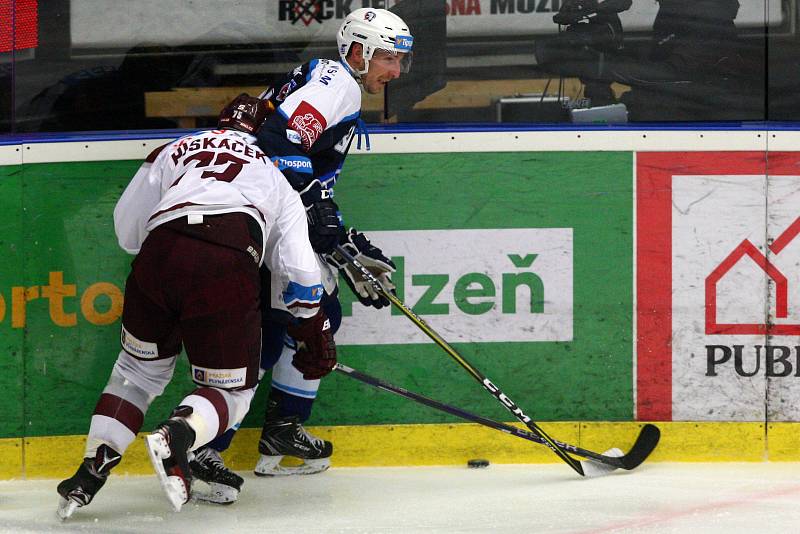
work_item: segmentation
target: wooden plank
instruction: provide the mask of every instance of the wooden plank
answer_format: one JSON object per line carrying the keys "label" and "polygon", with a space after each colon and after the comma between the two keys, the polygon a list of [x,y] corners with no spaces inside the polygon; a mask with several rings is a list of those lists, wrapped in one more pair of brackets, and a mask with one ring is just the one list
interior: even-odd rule
{"label": "wooden plank", "polygon": [[200,88],[176,88],[169,91],[145,92],[145,108],[147,117],[210,117],[218,115],[222,108],[240,93],[245,92],[252,95],[259,95],[264,89],[260,87],[204,87]]}
{"label": "wooden plank", "polygon": [[[190,88],[177,88],[167,91],[145,92],[145,112],[147,117],[166,117],[170,118],[189,117],[212,117],[217,116],[223,107],[239,94],[243,92],[253,95],[257,95],[264,91],[263,87],[242,86],[238,87],[212,87]],[[383,95],[364,95],[361,108],[365,111],[380,111],[383,107]]]}
{"label": "wooden plank", "polygon": [[[549,82],[545,79],[519,79],[507,80],[450,81],[444,88],[430,95],[413,107],[418,110],[435,109],[481,108],[494,105],[498,98],[505,97],[540,94],[547,88],[548,95],[555,95],[558,90],[558,80],[554,79]],[[147,117],[168,117],[172,118],[203,117],[214,117],[231,100],[243,91],[254,96],[263,91],[263,87],[242,86],[234,87],[176,88],[171,91],[145,92],[145,107]],[[383,107],[383,94],[376,95],[362,94],[362,111],[381,111]],[[577,78],[568,78],[563,80],[563,94],[575,98],[582,94],[582,85]],[[618,96],[628,87],[613,83],[612,87]]]}

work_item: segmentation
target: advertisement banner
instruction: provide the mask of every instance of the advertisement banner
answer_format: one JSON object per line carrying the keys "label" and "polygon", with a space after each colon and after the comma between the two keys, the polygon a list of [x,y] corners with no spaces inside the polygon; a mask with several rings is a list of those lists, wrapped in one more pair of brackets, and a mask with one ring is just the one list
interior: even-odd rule
{"label": "advertisement banner", "polygon": [[[398,295],[472,363],[538,420],[631,420],[633,407],[632,288],[633,165],[631,152],[506,152],[498,153],[352,155],[348,160],[335,195],[348,227],[354,225],[397,262]],[[0,426],[0,437],[78,435],[85,433],[91,413],[120,349],[120,320],[125,281],[132,258],[119,248],[113,229],[112,208],[138,166],[139,160],[28,164],[4,168],[0,186],[3,261],[0,265],[0,335],[2,350],[0,386],[13,394]],[[340,362],[489,417],[504,419],[510,415],[463,370],[398,312],[362,307],[343,283],[339,293],[344,312],[343,326],[337,337]],[[343,376],[333,375],[323,380],[312,424],[434,423],[453,420],[422,406],[377,392]],[[160,421],[193,386],[186,358],[182,357],[166,393],[152,404],[144,424],[146,429]],[[244,426],[260,426],[267,387],[260,387]]]}
{"label": "advertisement banner", "polygon": [[637,155],[637,211],[638,416],[647,419],[742,421],[800,421],[800,377],[797,336],[800,331],[800,243],[800,188],[799,155],[786,153],[741,152],[735,153],[643,153]]}
{"label": "advertisement banner", "polygon": [[[399,296],[418,316],[441,318],[442,325],[438,332],[452,342],[551,341],[571,341],[573,321],[573,271],[572,228],[550,229],[439,230],[371,233],[370,238],[392,253],[392,260],[401,267],[393,278]],[[387,308],[377,311],[358,305],[351,305],[343,312],[355,320],[345,321],[337,337],[340,343],[351,345],[424,343],[433,342],[398,310]]]}
{"label": "advertisement banner", "polygon": [[[365,7],[390,9],[409,2],[396,0],[238,0],[233,10],[230,1],[198,0],[187,2],[179,0],[72,0],[70,4],[70,22],[72,47],[126,47],[144,43],[157,43],[166,45],[306,42],[310,40],[334,42],[336,33],[341,23],[350,12]],[[447,19],[447,36],[456,38],[513,36],[528,37],[559,33],[559,27],[552,19],[563,4],[563,0],[438,0]],[[735,23],[738,28],[763,27],[768,19],[770,26],[780,24],[785,16],[780,3],[761,0],[741,0]],[[651,30],[659,5],[655,2],[634,2],[630,8],[619,15],[626,32]],[[413,33],[425,21],[407,20]]]}
{"label": "advertisement banner", "polygon": [[[529,152],[437,153],[350,155],[337,186],[336,200],[345,215],[345,226],[355,226],[397,263],[398,295],[440,335],[522,406],[542,420],[610,419],[629,420],[633,417],[632,320],[632,237],[633,161],[631,152]],[[509,417],[455,362],[417,330],[400,312],[361,307],[343,283],[340,292],[345,317],[339,335],[342,362],[402,385],[411,386],[484,414]],[[436,415],[389,399],[385,405],[370,407],[370,416],[354,405],[350,416],[364,422],[393,421],[411,414],[419,420],[438,420]],[[317,402],[321,410],[340,411],[362,396],[361,386],[335,376],[336,398],[321,394]]]}
{"label": "advertisement banner", "polygon": [[[11,183],[18,183],[19,193],[1,216],[4,245],[19,254],[20,268],[1,280],[0,294],[6,299],[8,312],[0,323],[0,339],[13,341],[12,353],[20,359],[22,372],[17,375],[2,375],[0,382],[5,391],[16,380],[25,385],[18,398],[23,405],[23,435],[32,436],[86,433],[90,416],[120,350],[120,321],[124,284],[132,258],[118,247],[111,214],[117,200],[141,161],[26,164],[16,167]],[[183,360],[176,372],[175,385],[152,405],[146,424],[152,425],[169,412],[189,386],[188,373]],[[5,234],[9,223],[18,220],[20,233]]]}

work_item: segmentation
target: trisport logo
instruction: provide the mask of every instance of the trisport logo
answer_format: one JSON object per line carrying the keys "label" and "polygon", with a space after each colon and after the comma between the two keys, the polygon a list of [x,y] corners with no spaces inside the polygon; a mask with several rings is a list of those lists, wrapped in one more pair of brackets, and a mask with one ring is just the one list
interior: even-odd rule
{"label": "trisport logo", "polygon": [[[535,229],[432,230],[392,232],[367,232],[369,238],[398,264],[394,278],[399,298],[449,342],[558,341],[571,341],[573,334],[573,237],[571,228]],[[343,310],[345,318],[337,335],[337,342],[343,344],[393,344],[424,343],[431,342],[411,321],[396,310],[367,308],[348,301]]]}

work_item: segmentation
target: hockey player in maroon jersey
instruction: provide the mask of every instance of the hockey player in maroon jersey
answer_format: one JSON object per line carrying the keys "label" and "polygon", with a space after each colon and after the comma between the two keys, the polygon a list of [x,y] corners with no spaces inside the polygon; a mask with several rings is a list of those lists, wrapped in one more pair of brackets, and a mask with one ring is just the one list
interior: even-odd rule
{"label": "hockey player in maroon jersey", "polygon": [[293,364],[307,376],[320,377],[331,371],[337,359],[330,323],[320,306],[323,289],[318,261],[309,241],[305,210],[299,196],[255,143],[257,130],[268,112],[268,102],[242,94],[220,114],[219,129],[190,134],[152,152],[123,193],[114,210],[115,229],[121,248],[136,256],[126,283],[121,334],[122,349],[92,416],[83,459],[75,475],[61,482],[57,489],[60,496],[58,515],[65,520],[79,507],[89,505],[140,430],[149,406],[170,381],[180,352],[185,348],[196,387],[146,439],[149,456],[170,503],[177,512],[191,495],[190,453],[242,421],[258,382],[261,343],[260,266],[265,265],[271,273],[270,308],[282,310],[290,320],[286,330],[300,343]]}
{"label": "hockey player in maroon jersey", "polygon": [[[258,133],[258,145],[275,163],[295,190],[299,191],[308,212],[310,242],[319,256],[326,293],[322,304],[335,330],[341,319],[337,282],[339,272],[362,304],[379,308],[389,305],[389,301],[376,293],[358,272],[330,254],[337,245],[344,245],[390,289],[394,288],[389,277],[396,269],[390,259],[360,231],[343,228],[338,207],[333,198],[333,190],[356,130],[361,130],[361,93],[379,94],[392,81],[408,70],[413,42],[409,28],[400,17],[384,9],[356,9],[346,17],[337,33],[339,60],[315,59],[289,72],[283,81],[273,86],[260,95],[276,108]],[[328,468],[333,450],[332,444],[309,433],[302,425],[309,418],[320,380],[306,378],[291,364],[296,346],[283,327],[267,319],[264,325],[263,369],[273,371],[259,446],[260,457],[255,469],[256,475],[269,476],[318,473]],[[237,499],[243,479],[225,466],[219,453],[229,447],[235,428],[200,450],[190,466],[197,478],[209,484],[211,490],[195,492],[197,498],[225,505]],[[304,460],[300,466],[285,466],[280,463],[285,455]]]}

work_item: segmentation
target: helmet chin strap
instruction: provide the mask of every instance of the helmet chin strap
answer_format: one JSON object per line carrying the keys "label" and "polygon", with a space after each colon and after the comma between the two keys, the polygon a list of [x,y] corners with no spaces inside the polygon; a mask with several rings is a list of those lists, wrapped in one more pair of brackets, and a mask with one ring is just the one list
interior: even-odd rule
{"label": "helmet chin strap", "polygon": [[[345,59],[346,62],[352,73],[361,85],[363,76],[368,73],[369,69],[369,62],[371,61],[371,57],[368,60],[365,56],[365,51],[366,45],[362,44],[361,53],[361,57],[364,62],[364,66],[363,70],[355,68],[349,61]],[[375,53],[376,49],[373,48],[370,56]]]}
{"label": "helmet chin strap", "polygon": [[368,72],[369,68],[369,62],[371,59],[372,54],[374,54],[375,48],[369,47],[371,51],[370,58],[366,58],[368,45],[361,43],[361,57],[364,62],[364,67],[362,71],[353,67],[353,71],[358,75],[359,80]]}
{"label": "helmet chin strap", "polygon": [[365,58],[363,55],[363,46],[362,48],[362,58],[364,61],[364,66],[363,70],[355,69],[354,67],[354,72],[358,75],[359,79],[365,75],[368,72],[369,68],[369,62],[370,60]]}
{"label": "helmet chin strap", "polygon": [[365,67],[363,71],[357,71],[357,81],[360,87],[362,92],[366,92],[366,88],[364,84],[364,78],[368,71],[369,65],[369,61],[365,59]]}
{"label": "helmet chin strap", "polygon": [[349,61],[345,60],[351,74],[356,80],[363,91],[365,90],[363,83],[363,79],[364,75],[368,72],[369,68],[369,60],[364,59],[364,69],[360,70],[351,65]]}

